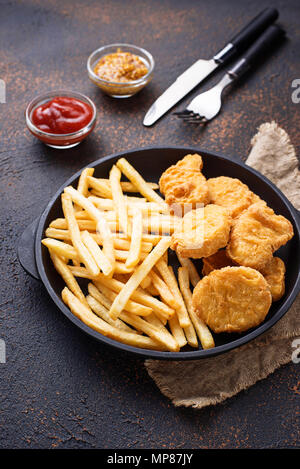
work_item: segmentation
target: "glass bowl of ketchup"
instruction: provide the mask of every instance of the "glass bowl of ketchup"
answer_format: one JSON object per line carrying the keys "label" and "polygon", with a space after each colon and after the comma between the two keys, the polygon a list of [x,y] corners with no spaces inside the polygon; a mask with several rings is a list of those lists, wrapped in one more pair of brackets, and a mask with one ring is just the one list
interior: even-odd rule
{"label": "glass bowl of ketchup", "polygon": [[95,105],[89,98],[82,94],[77,92],[65,90],[55,90],[39,96],[32,100],[28,105],[25,112],[26,122],[28,128],[33,135],[52,148],[63,149],[71,148],[77,145],[93,131],[95,125],[97,113]]}

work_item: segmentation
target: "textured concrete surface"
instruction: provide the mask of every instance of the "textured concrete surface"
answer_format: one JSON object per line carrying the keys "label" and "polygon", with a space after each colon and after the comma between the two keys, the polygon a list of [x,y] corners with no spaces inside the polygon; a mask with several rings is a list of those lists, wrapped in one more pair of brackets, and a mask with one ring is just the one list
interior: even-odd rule
{"label": "textured concrete surface", "polygon": [[[16,242],[26,226],[40,213],[55,190],[78,169],[103,155],[136,147],[160,144],[196,145],[243,158],[247,155],[251,137],[262,122],[274,119],[287,130],[298,151],[300,146],[299,123],[299,106],[291,102],[292,80],[300,77],[299,61],[300,39],[299,23],[300,5],[296,0],[275,0],[271,3],[280,9],[280,23],[286,28],[288,40],[229,93],[221,115],[205,129],[186,126],[170,113],[152,128],[144,128],[141,123],[145,112],[156,97],[188,66],[199,57],[209,57],[224,45],[236,31],[270,2],[254,0],[250,3],[236,0],[184,1],[173,0],[49,1],[28,0],[23,2],[2,0],[1,4],[0,51],[0,76],[7,84],[7,104],[0,104],[0,218],[1,264],[0,338],[6,340],[7,364],[0,363],[0,448],[278,448],[299,446],[299,365],[291,364],[280,369],[267,379],[221,405],[199,411],[174,407],[159,391],[147,374],[141,361],[120,354],[94,342],[70,324],[54,306],[42,285],[24,273],[16,258]],[[41,92],[56,88],[76,89],[88,95],[95,101],[99,113],[98,124],[93,134],[79,147],[65,152],[49,149],[34,139],[25,128],[24,113],[27,102]],[[130,100],[114,100],[103,95],[87,78],[86,61],[90,52],[101,45],[119,41],[137,44],[151,51],[156,61],[154,80],[146,89]],[[219,73],[201,87],[203,91],[217,81]],[[198,89],[182,102],[181,107],[197,94]]]}

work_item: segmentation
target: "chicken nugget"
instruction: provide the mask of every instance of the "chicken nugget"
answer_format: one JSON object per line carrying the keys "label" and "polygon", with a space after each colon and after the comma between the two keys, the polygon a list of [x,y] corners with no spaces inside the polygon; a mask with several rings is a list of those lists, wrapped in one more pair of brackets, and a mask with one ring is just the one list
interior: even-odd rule
{"label": "chicken nugget", "polygon": [[[271,293],[273,301],[278,301],[284,295],[285,289],[285,267],[284,263],[280,258],[276,257],[272,257],[272,259],[260,272],[266,280],[269,286]],[[227,255],[225,250],[221,250],[207,258],[203,258],[203,264],[202,273],[204,276],[207,275],[214,270],[219,269],[230,266],[237,266]]]}
{"label": "chicken nugget", "polygon": [[203,264],[202,273],[204,276],[209,274],[211,271],[225,267],[230,266],[235,266],[236,264],[227,256],[226,252],[227,251],[223,249],[221,250],[220,250],[214,254],[206,258],[203,258]]}
{"label": "chicken nugget", "polygon": [[166,202],[169,206],[173,206],[173,211],[176,211],[180,210],[180,214],[184,214],[189,210],[197,208],[196,204],[199,203],[208,204],[210,199],[209,194],[209,190],[206,179],[201,172],[203,164],[201,156],[197,154],[188,154],[181,160],[177,162],[177,164],[170,167],[162,174],[159,181],[159,185],[161,193],[164,194]]}
{"label": "chicken nugget", "polygon": [[238,216],[253,203],[253,197],[254,195],[247,186],[238,179],[224,176],[213,178],[207,180],[210,195],[211,203],[223,206],[229,210],[232,217],[234,218]]}
{"label": "chicken nugget", "polygon": [[269,285],[273,301],[277,301],[281,299],[285,292],[285,271],[286,271],[284,262],[279,257],[273,257],[271,261],[260,271],[266,280]]}
{"label": "chicken nugget", "polygon": [[179,226],[175,231],[172,236],[171,248],[183,257],[190,257],[195,259],[204,257],[208,257],[227,245],[229,237],[231,225],[231,218],[227,210],[223,207],[216,205],[210,204],[202,208],[190,211],[184,216]]}
{"label": "chicken nugget", "polygon": [[272,302],[272,298],[269,286],[261,273],[251,268],[245,267],[226,267],[219,270],[215,270],[205,277],[198,283],[193,292],[193,306],[196,312],[203,321],[216,333],[227,332],[243,332],[260,324],[265,318],[268,312]]}
{"label": "chicken nugget", "polygon": [[252,205],[237,218],[233,222],[229,243],[227,247],[227,254],[235,263],[256,269],[261,271],[272,259],[273,253],[293,237],[293,227],[289,220],[280,215],[276,215],[273,210],[266,205],[265,202],[259,202]]}

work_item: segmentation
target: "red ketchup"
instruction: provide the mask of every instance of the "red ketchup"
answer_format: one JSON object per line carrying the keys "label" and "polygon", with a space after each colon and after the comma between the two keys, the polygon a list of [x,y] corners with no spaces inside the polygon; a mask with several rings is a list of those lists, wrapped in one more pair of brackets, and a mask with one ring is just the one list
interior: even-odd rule
{"label": "red ketchup", "polygon": [[92,120],[93,114],[93,110],[90,105],[76,98],[59,96],[35,108],[31,116],[32,123],[40,130],[46,132],[54,134],[66,134],[75,132],[85,127]]}

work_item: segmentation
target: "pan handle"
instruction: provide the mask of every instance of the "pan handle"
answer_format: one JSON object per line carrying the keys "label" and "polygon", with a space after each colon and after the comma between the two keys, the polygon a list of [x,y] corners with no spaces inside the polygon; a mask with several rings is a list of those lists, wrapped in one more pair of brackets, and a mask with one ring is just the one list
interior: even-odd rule
{"label": "pan handle", "polygon": [[25,271],[35,279],[40,280],[40,277],[37,269],[35,257],[35,238],[37,226],[39,221],[39,216],[27,227],[21,236],[18,243],[17,249],[17,253],[18,259],[21,265]]}

